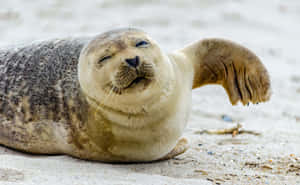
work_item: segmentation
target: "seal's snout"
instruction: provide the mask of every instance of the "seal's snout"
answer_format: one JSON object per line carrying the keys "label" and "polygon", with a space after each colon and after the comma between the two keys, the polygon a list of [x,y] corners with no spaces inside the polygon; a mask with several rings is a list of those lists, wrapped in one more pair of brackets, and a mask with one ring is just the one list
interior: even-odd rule
{"label": "seal's snout", "polygon": [[137,57],[126,59],[125,58],[126,63],[130,65],[129,66],[136,68],[139,64],[140,63],[140,59],[139,56],[135,56]]}

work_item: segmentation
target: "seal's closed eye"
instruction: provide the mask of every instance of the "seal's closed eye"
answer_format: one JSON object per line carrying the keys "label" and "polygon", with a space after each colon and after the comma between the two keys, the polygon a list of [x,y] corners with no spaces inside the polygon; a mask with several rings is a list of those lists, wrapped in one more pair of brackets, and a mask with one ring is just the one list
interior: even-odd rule
{"label": "seal's closed eye", "polygon": [[146,47],[150,44],[146,41],[142,40],[143,41],[138,41],[140,42],[136,43],[136,47]]}
{"label": "seal's closed eye", "polygon": [[105,56],[101,58],[98,63],[104,62],[104,61],[109,59],[113,56]]}

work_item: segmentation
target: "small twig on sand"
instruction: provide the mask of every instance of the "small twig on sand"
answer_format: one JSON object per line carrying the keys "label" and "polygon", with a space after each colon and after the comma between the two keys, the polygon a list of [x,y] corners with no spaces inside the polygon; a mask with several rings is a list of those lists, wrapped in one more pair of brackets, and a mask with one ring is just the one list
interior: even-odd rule
{"label": "small twig on sand", "polygon": [[218,135],[222,135],[231,134],[233,138],[234,137],[237,135],[242,134],[250,134],[258,136],[261,135],[260,133],[252,131],[246,130],[241,130],[242,126],[242,125],[238,123],[235,127],[230,128],[226,129],[214,130],[208,130],[196,131],[195,134],[201,134]]}

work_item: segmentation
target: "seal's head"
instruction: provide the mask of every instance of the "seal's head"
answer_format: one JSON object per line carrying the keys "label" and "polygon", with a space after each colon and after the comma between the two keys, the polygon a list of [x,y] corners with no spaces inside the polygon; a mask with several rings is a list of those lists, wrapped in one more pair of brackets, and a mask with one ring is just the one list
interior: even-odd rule
{"label": "seal's head", "polygon": [[171,80],[169,76],[172,74],[169,60],[167,56],[163,54],[157,44],[147,34],[140,30],[128,28],[126,29],[120,29],[106,32],[96,37],[90,41],[82,51],[80,56],[78,69],[79,75],[79,81],[83,91],[89,98],[91,98],[99,104],[127,113],[137,113],[146,108],[148,102],[152,102],[163,94],[168,93],[166,89],[168,89]]}

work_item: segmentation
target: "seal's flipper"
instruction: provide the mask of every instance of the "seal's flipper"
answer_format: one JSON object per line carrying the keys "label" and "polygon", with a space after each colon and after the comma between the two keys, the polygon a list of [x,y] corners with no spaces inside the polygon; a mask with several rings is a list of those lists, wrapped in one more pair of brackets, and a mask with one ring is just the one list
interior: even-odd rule
{"label": "seal's flipper", "polygon": [[184,153],[189,148],[188,144],[188,140],[185,138],[181,138],[177,143],[176,145],[168,154],[161,158],[156,161],[159,161],[168,160],[173,158],[179,155]]}
{"label": "seal's flipper", "polygon": [[219,39],[205,39],[190,45],[180,50],[193,65],[194,69],[194,75],[193,88],[197,88],[207,84],[219,84],[224,87],[229,97],[232,104],[235,105],[240,100],[245,105],[250,102],[255,103],[267,101],[270,97],[270,82],[268,72],[257,56],[244,47],[230,41]]}

